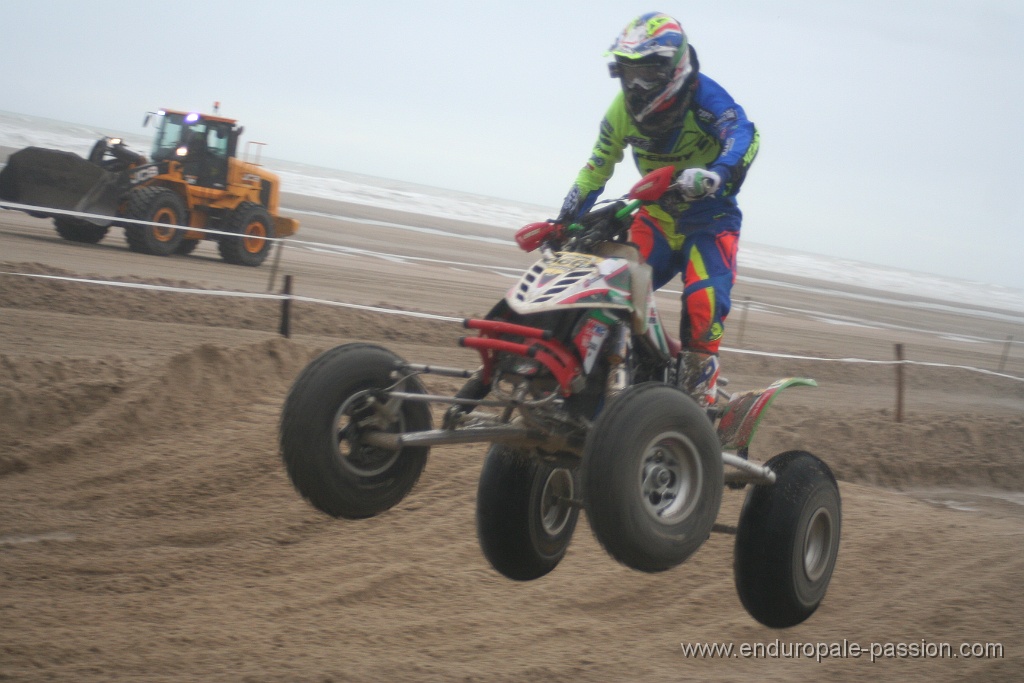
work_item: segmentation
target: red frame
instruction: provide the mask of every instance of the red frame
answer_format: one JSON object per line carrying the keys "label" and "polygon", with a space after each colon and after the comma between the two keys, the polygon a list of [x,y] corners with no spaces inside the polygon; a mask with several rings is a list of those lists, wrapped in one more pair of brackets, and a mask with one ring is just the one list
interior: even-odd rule
{"label": "red frame", "polygon": [[[572,381],[582,374],[582,368],[576,356],[559,341],[551,338],[551,331],[496,320],[466,319],[463,325],[468,329],[477,329],[481,334],[477,337],[462,337],[459,341],[460,346],[477,350],[481,355],[483,366],[481,379],[486,385],[491,382],[497,352],[504,352],[536,360],[545,366],[552,374],[558,383],[563,396],[570,396],[572,392]],[[497,338],[501,335],[512,335],[525,337],[530,343],[513,342]]]}

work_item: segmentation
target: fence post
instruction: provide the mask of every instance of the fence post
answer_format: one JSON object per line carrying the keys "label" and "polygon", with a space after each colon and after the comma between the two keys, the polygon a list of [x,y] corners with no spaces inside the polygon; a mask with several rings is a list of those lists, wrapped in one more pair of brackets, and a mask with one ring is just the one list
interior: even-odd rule
{"label": "fence post", "polygon": [[895,421],[899,423],[903,421],[904,387],[904,353],[903,344],[897,343],[895,346],[895,355],[897,362],[895,366],[896,372],[896,398]]}
{"label": "fence post", "polygon": [[1004,350],[998,368],[998,372],[1003,372],[1004,368],[1009,356],[1010,348],[1012,344],[1013,340],[1013,335],[1008,335],[1007,339],[1004,346]]}
{"label": "fence post", "polygon": [[292,285],[292,275],[285,275],[283,292],[284,297],[282,300],[280,330],[280,334],[286,338],[290,338],[290,320]]}

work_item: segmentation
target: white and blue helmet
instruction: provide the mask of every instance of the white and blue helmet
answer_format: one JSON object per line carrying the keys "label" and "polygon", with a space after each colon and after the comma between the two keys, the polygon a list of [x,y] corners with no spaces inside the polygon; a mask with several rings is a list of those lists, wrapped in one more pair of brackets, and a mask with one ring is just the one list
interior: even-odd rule
{"label": "white and blue helmet", "polygon": [[697,70],[696,58],[691,59],[691,49],[686,35],[678,21],[663,13],[651,12],[640,16],[628,24],[609,49],[606,55],[614,55],[616,61],[610,65],[611,75],[620,79],[628,112],[639,127],[656,127],[661,114],[676,104],[676,97],[688,82],[692,82]]}

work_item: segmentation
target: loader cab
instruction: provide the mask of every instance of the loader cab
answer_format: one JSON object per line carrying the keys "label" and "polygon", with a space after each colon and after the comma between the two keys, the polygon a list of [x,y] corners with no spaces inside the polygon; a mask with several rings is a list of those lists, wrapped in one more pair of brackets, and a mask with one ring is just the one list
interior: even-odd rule
{"label": "loader cab", "polygon": [[227,186],[228,160],[236,155],[237,140],[242,128],[236,127],[234,120],[194,113],[163,110],[157,113],[157,130],[151,155],[153,161],[179,161],[182,165],[182,174],[185,182],[199,186],[223,189]]}

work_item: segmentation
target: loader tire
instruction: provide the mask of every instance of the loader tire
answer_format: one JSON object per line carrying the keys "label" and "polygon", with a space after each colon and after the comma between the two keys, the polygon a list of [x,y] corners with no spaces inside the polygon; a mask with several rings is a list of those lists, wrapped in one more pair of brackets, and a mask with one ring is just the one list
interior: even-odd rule
{"label": "loader tire", "polygon": [[[134,190],[129,194],[126,218],[170,225],[188,225],[188,213],[185,201],[171,189],[163,187],[142,187]],[[141,253],[162,256],[167,256],[176,253],[183,239],[184,231],[179,229],[131,223],[124,223],[125,234],[130,250]]]}
{"label": "loader tire", "polygon": [[70,241],[89,244],[99,243],[106,235],[108,231],[108,226],[98,226],[86,221],[66,216],[58,216],[53,219],[56,231],[61,238]]}
{"label": "loader tire", "polygon": [[269,212],[261,205],[251,202],[242,202],[228,217],[226,231],[239,235],[222,236],[219,241],[219,252],[223,260],[228,263],[253,267],[261,265],[269,253],[273,243],[274,234],[273,219]]}

